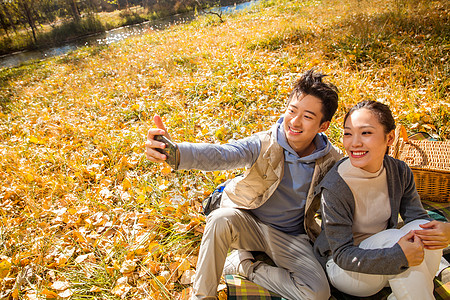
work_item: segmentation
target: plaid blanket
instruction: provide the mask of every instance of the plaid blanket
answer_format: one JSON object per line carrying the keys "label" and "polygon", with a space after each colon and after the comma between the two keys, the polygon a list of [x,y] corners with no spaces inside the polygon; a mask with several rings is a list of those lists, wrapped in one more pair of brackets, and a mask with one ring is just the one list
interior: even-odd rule
{"label": "plaid blanket", "polygon": [[444,283],[439,280],[436,277],[434,280],[434,295],[436,299],[437,300],[446,300],[450,299],[450,282]]}
{"label": "plaid blanket", "polygon": [[437,141],[437,139],[433,138],[431,135],[426,132],[419,132],[414,134],[413,134],[409,136],[408,137],[409,140],[424,140]]}
{"label": "plaid blanket", "polygon": [[[226,275],[225,278],[227,286],[227,300],[255,300],[259,299],[264,300],[286,300],[286,299],[238,275]],[[390,288],[386,287],[373,296],[361,298],[348,295],[340,292],[332,287],[332,293],[331,300],[386,300],[391,292]],[[434,280],[434,295],[437,300],[446,300],[450,299],[450,282],[445,284],[436,278]]]}
{"label": "plaid blanket", "polygon": [[245,300],[268,299],[279,300],[286,300],[286,299],[248,280],[241,276],[237,275],[226,275],[225,279],[227,286],[227,300],[236,300],[240,299]]}

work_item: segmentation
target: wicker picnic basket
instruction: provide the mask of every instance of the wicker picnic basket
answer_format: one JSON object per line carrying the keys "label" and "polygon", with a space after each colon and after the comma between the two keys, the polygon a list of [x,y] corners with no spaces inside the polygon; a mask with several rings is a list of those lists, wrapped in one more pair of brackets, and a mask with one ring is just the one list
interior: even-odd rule
{"label": "wicker picnic basket", "polygon": [[400,125],[396,129],[396,135],[394,143],[390,150],[389,155],[404,161],[409,165],[413,172],[418,192],[422,200],[428,200],[438,202],[450,202],[450,141],[412,140],[408,138],[405,127]]}

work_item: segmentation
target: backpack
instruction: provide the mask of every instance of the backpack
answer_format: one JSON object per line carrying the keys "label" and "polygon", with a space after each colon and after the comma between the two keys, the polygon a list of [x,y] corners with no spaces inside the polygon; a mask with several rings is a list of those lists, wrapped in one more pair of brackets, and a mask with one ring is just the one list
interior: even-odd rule
{"label": "backpack", "polygon": [[213,211],[220,207],[222,196],[224,189],[231,179],[228,179],[228,180],[216,187],[216,189],[206,198],[202,201],[203,215],[207,216]]}

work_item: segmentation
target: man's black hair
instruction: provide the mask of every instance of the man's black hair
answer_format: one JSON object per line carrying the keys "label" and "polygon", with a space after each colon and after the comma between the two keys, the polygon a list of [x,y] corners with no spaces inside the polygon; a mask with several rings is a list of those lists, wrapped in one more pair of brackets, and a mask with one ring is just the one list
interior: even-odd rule
{"label": "man's black hair", "polygon": [[322,123],[326,121],[331,121],[332,118],[338,107],[338,90],[336,86],[331,83],[321,81],[323,77],[328,76],[318,72],[314,72],[314,69],[309,69],[311,70],[306,71],[294,85],[294,87],[289,97],[288,104],[294,97],[298,97],[302,95],[310,95],[316,97],[320,99],[322,103],[322,111],[323,117],[321,121]]}

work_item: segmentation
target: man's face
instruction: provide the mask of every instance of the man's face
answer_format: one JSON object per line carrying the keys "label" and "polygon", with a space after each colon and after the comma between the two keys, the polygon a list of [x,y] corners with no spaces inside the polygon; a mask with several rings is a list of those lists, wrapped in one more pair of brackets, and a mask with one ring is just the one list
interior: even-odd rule
{"label": "man's face", "polygon": [[286,137],[288,142],[292,149],[298,153],[300,157],[310,154],[311,147],[313,147],[312,142],[317,133],[325,131],[331,123],[328,121],[321,123],[323,117],[322,108],[322,103],[320,99],[314,96],[301,94],[291,100],[286,110],[283,124]]}

